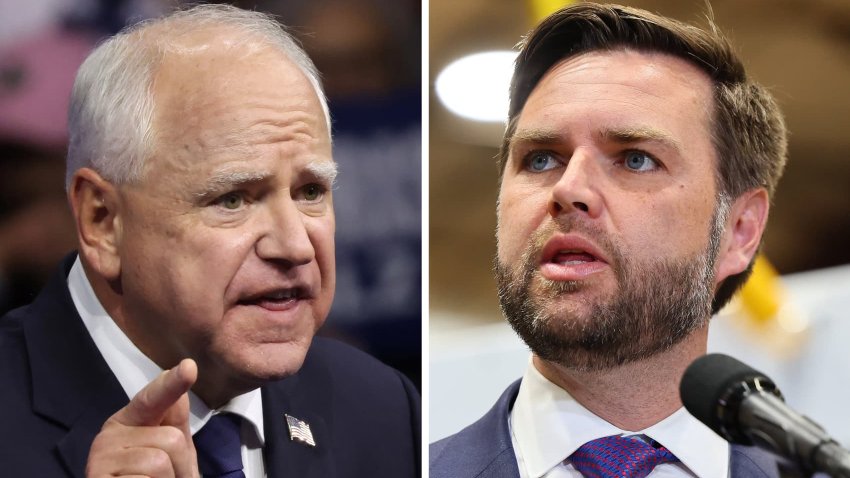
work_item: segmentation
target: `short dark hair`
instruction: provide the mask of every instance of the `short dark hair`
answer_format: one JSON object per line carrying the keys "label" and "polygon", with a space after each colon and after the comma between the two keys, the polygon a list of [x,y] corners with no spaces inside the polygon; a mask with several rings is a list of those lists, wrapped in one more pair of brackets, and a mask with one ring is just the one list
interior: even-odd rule
{"label": "short dark hair", "polygon": [[[547,71],[561,60],[589,52],[622,49],[668,54],[685,60],[696,66],[710,78],[713,86],[712,140],[718,159],[715,175],[720,197],[732,201],[748,190],[764,187],[771,198],[785,165],[787,141],[784,120],[776,102],[766,89],[748,78],[743,64],[726,38],[710,20],[710,29],[703,29],[646,11],[623,6],[581,3],[563,9],[551,15],[530,32],[521,43],[510,88],[510,103],[508,124],[498,158],[500,178],[508,158],[510,142],[515,132],[518,118],[531,92]],[[746,271],[726,278],[715,295],[712,306],[712,314],[723,307],[746,280],[752,269],[752,261]]]}

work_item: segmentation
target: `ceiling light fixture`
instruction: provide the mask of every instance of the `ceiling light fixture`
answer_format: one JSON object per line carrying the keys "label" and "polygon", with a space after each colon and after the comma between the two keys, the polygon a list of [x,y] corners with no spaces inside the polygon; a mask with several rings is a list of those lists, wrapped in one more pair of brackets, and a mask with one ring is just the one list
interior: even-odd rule
{"label": "ceiling light fixture", "polygon": [[492,51],[473,54],[461,58],[448,65],[436,78],[435,87],[437,96],[447,109],[462,117],[477,121],[492,122],[506,122],[509,102],[508,96],[510,81],[517,52],[511,51]]}

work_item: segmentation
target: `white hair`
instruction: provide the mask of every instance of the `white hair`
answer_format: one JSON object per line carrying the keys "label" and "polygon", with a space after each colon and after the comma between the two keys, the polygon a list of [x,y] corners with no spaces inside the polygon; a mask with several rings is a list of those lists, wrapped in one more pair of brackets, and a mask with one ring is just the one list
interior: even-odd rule
{"label": "white hair", "polygon": [[150,157],[155,144],[153,82],[158,68],[167,52],[179,51],[176,40],[213,27],[223,27],[234,32],[233,41],[250,53],[255,46],[278,48],[302,71],[315,90],[322,108],[330,135],[330,116],[318,72],[313,63],[291,34],[270,16],[259,12],[243,10],[229,5],[199,5],[189,9],[177,11],[165,17],[143,22],[126,29],[102,43],[92,52],[79,69],[72,92],[69,111],[69,143],[66,167],[66,188],[70,188],[72,175],[81,167],[91,167],[109,181],[117,184],[130,183],[141,178],[146,160]]}

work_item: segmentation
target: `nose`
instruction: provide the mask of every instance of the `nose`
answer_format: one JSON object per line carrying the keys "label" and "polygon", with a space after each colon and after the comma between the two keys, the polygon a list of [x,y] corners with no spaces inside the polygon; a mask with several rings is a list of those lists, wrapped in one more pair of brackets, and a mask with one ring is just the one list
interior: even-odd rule
{"label": "nose", "polygon": [[298,208],[291,198],[287,197],[269,207],[270,214],[260,220],[264,222],[263,232],[255,246],[257,255],[264,260],[284,262],[291,266],[296,266],[310,263],[315,258],[315,251],[308,230],[308,219]]}
{"label": "nose", "polygon": [[602,201],[598,189],[599,165],[591,152],[580,149],[576,149],[567,164],[562,175],[552,189],[548,213],[556,218],[561,214],[576,212],[592,218],[598,217],[602,209]]}

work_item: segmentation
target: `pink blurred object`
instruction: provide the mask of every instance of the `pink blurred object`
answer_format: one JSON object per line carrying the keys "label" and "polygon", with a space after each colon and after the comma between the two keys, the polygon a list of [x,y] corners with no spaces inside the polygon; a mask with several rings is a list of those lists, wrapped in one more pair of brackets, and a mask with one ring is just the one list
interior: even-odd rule
{"label": "pink blurred object", "polygon": [[67,113],[70,94],[77,69],[95,45],[94,40],[86,35],[53,29],[49,29],[26,38],[0,47],[0,141],[14,141],[47,148],[63,148],[67,140]]}

